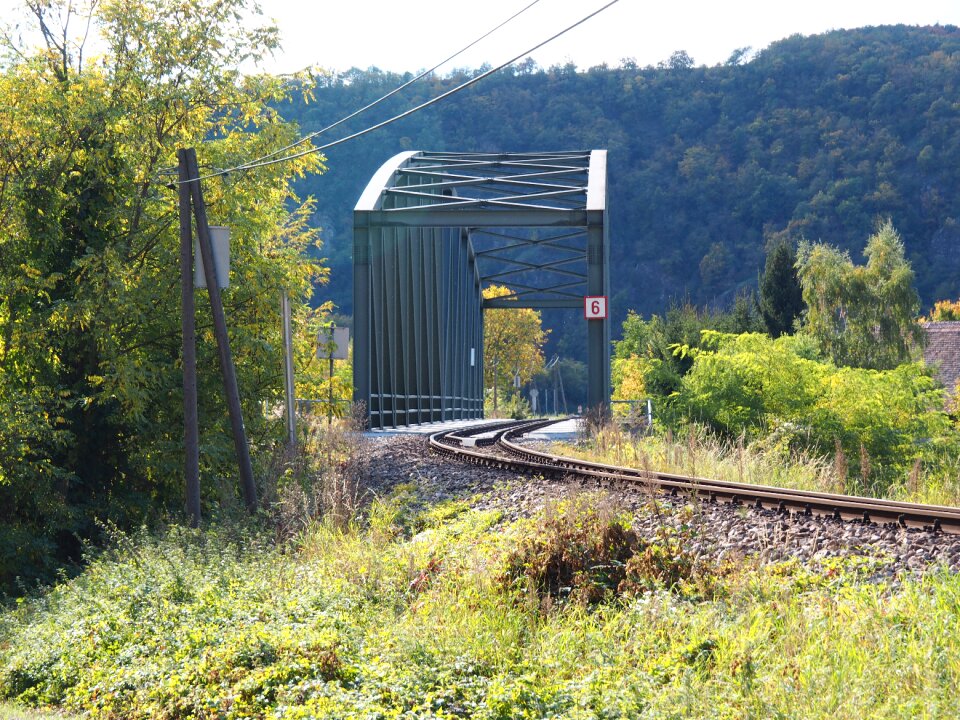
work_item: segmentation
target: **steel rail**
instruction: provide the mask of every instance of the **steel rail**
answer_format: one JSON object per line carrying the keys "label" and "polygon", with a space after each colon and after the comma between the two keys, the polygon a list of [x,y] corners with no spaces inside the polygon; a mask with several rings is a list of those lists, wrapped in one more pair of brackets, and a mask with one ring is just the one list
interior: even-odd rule
{"label": "steel rail", "polygon": [[[474,464],[555,478],[576,477],[590,479],[603,486],[630,484],[672,495],[696,496],[711,502],[722,502],[787,513],[827,516],[852,522],[894,524],[908,528],[916,528],[960,534],[960,508],[921,504],[745,483],[622,467],[553,454],[517,444],[514,440],[526,433],[554,424],[556,420],[513,421],[438,432],[430,436],[431,450]],[[486,449],[495,446],[496,453]]]}

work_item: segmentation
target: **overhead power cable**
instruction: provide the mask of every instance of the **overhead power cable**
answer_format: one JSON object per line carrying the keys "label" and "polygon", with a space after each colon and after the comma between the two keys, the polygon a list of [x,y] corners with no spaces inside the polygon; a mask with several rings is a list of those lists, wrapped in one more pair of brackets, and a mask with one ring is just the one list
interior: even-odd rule
{"label": "overhead power cable", "polygon": [[204,180],[239,172],[266,167],[293,160],[328,149],[365,135],[412,115],[445,99],[469,87],[516,62],[572,30],[619,2],[619,0],[609,0],[611,1],[574,23],[509,60],[480,74],[442,94],[393,117],[334,141],[293,154],[271,159],[254,161],[228,169],[216,171],[189,181],[178,182],[191,182]]}
{"label": "overhead power cable", "polygon": [[[286,146],[266,154],[248,162],[254,163],[266,160],[293,149],[306,142],[325,133],[371,109],[415,83],[461,55],[485,39],[511,22],[542,0],[534,0],[527,5],[487,32],[445,59],[377,99],[327,126],[311,133]],[[160,171],[160,175],[171,175],[177,173],[177,168],[169,168]]]}
{"label": "overhead power cable", "polygon": [[310,133],[291,144],[249,162],[258,162],[269,159],[275,156],[293,149],[329,131],[371,109],[432,73],[442,66],[455,59],[485,39],[511,22],[541,1],[534,0],[493,28],[453,54],[384,95],[344,117],[321,129]]}

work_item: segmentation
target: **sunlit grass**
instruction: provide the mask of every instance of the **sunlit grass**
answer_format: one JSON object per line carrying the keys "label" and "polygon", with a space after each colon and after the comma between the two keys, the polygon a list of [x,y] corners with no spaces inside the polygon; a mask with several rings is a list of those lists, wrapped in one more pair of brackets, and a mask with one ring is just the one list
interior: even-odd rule
{"label": "sunlit grass", "polygon": [[960,459],[942,461],[934,468],[918,463],[896,483],[880,488],[865,478],[849,474],[847,461],[841,454],[818,456],[809,452],[792,450],[772,437],[752,443],[742,439],[724,440],[693,425],[676,435],[669,431],[647,435],[631,433],[611,424],[577,443],[555,443],[553,450],[559,454],[655,472],[672,473],[728,481],[827,492],[882,497],[911,502],[960,506]]}
{"label": "sunlit grass", "polygon": [[51,711],[40,710],[32,708],[25,708],[21,706],[0,702],[0,720],[79,720],[78,716]]}
{"label": "sunlit grass", "polygon": [[230,535],[175,530],[163,539],[138,538],[121,551],[94,561],[82,575],[0,616],[0,692],[21,702],[58,705],[94,718],[206,717],[241,718],[373,717],[572,718],[627,717],[761,718],[960,717],[960,578],[944,571],[895,583],[876,579],[877,561],[837,561],[813,570],[793,562],[779,565],[700,566],[695,570],[710,586],[647,583],[646,590],[613,593],[597,604],[545,595],[523,579],[527,561],[516,563],[516,548],[535,553],[557,528],[573,534],[562,545],[573,557],[591,544],[576,534],[627,517],[585,498],[542,517],[501,526],[496,513],[472,511],[457,503],[417,515],[397,501],[379,505],[364,526],[315,525],[294,544],[240,542]]}

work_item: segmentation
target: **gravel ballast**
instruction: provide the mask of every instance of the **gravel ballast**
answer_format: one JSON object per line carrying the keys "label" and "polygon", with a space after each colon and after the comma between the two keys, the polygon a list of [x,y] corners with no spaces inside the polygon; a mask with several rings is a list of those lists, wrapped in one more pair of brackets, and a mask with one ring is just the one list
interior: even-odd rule
{"label": "gravel ballast", "polygon": [[[628,486],[604,489],[619,504],[633,513],[633,529],[642,537],[652,538],[666,526],[690,528],[694,539],[688,550],[705,560],[721,560],[728,557],[747,557],[764,563],[794,559],[814,566],[831,557],[868,557],[878,561],[878,575],[891,577],[906,573],[917,573],[935,566],[946,566],[952,571],[960,570],[960,536],[920,529],[838,520],[827,517],[782,513],[720,503],[694,502]],[[376,495],[387,495],[397,484],[414,483],[419,499],[425,506],[448,500],[469,500],[474,508],[499,510],[505,522],[536,514],[552,502],[583,492],[598,491],[593,483],[574,479],[560,480],[519,476],[515,473],[471,465],[431,453],[425,436],[396,435],[365,439],[364,450],[369,462],[369,489]]]}

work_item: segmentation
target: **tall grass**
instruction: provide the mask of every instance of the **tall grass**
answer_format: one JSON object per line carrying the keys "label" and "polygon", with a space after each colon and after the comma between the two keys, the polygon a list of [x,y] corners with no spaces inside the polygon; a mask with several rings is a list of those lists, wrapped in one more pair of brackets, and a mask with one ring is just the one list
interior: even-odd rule
{"label": "tall grass", "polygon": [[49,711],[44,711],[31,708],[25,708],[11,704],[0,702],[0,720],[78,720],[76,716]]}
{"label": "tall grass", "polygon": [[557,444],[555,450],[562,454],[650,471],[681,474],[722,480],[827,492],[884,497],[912,502],[960,506],[960,458],[944,456],[935,464],[925,465],[918,460],[899,482],[881,486],[871,482],[869,457],[863,449],[857,463],[858,475],[850,475],[848,460],[839,446],[832,456],[817,455],[805,450],[796,450],[775,434],[759,441],[746,442],[743,436],[731,440],[722,438],[697,425],[688,425],[675,434],[672,430],[648,435],[632,433],[612,423],[595,425],[574,444]]}
{"label": "tall grass", "polygon": [[358,516],[366,494],[367,457],[360,413],[356,411],[349,415],[328,420],[318,415],[307,415],[300,418],[298,443],[295,448],[280,447],[261,470],[261,483],[264,502],[281,539],[288,539],[304,531],[319,519],[343,529]]}

